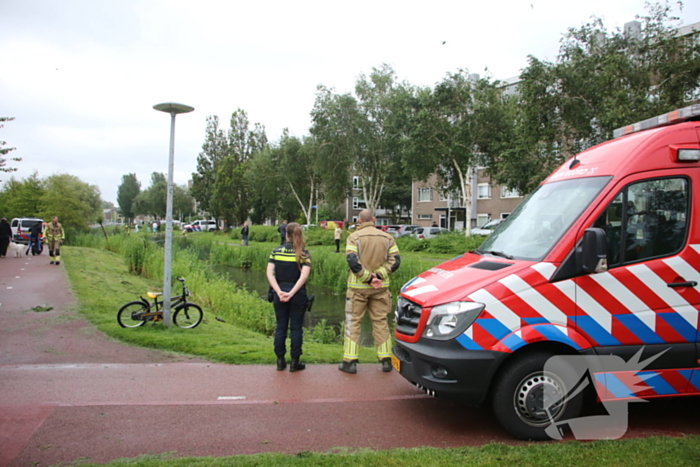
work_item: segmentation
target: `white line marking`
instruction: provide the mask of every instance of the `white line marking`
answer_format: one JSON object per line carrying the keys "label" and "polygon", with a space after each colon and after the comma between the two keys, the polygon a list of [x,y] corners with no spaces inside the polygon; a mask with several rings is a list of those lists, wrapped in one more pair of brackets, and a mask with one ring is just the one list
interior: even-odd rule
{"label": "white line marking", "polygon": [[414,297],[421,294],[426,293],[433,292],[439,290],[433,285],[429,285],[421,287],[405,292],[404,293],[404,294],[410,297]]}
{"label": "white line marking", "polygon": [[247,398],[244,396],[220,396],[219,395],[218,400],[244,400]]}

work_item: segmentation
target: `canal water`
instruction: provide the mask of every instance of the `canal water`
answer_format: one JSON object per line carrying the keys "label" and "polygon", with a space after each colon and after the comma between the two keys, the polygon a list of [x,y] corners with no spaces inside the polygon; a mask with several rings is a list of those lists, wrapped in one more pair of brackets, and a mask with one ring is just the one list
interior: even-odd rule
{"label": "canal water", "polygon": [[[345,294],[338,294],[325,287],[313,285],[307,285],[307,292],[316,296],[311,312],[306,313],[304,323],[305,328],[309,329],[325,318],[327,325],[332,327],[338,331],[345,318],[344,308],[345,304]],[[267,298],[268,284],[265,272],[224,265],[214,265],[213,270],[217,273],[265,299]],[[373,347],[373,343],[371,323],[367,314],[363,319],[360,345]],[[394,319],[392,314],[388,319]]]}

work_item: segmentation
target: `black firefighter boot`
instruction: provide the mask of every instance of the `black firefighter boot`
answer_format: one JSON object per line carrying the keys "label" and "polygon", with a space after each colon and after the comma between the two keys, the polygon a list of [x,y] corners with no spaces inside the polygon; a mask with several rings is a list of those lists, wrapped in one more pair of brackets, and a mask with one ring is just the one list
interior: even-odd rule
{"label": "black firefighter boot", "polygon": [[294,372],[304,370],[306,366],[304,362],[303,361],[302,363],[298,357],[296,358],[292,358],[292,360],[290,366],[290,372]]}
{"label": "black firefighter boot", "polygon": [[283,371],[286,367],[286,361],[284,357],[278,357],[277,360],[277,371]]}
{"label": "black firefighter boot", "polygon": [[357,360],[345,361],[346,360],[342,361],[339,367],[339,370],[350,374],[356,374],[357,372]]}
{"label": "black firefighter boot", "polygon": [[383,358],[382,360],[381,358],[382,370],[384,372],[390,372],[392,371],[392,367],[391,358]]}

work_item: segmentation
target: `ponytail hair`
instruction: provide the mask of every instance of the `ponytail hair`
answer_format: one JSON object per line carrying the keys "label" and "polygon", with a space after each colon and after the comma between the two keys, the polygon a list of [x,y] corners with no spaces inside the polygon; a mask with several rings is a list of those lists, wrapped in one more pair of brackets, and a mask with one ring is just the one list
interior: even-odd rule
{"label": "ponytail hair", "polygon": [[300,269],[302,265],[302,261],[304,254],[304,242],[302,230],[299,224],[295,222],[287,224],[286,234],[287,238],[292,244],[295,251],[295,255],[297,264]]}

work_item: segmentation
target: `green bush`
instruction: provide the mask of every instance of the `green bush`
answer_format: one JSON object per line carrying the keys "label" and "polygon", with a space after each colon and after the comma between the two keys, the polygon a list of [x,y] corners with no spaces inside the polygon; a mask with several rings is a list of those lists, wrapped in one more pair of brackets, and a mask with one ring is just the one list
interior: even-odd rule
{"label": "green bush", "polygon": [[474,235],[467,237],[460,233],[447,234],[439,235],[433,238],[420,240],[414,237],[406,236],[400,238],[396,241],[400,251],[410,252],[417,252],[424,251],[432,253],[449,254],[453,254],[458,255],[478,248],[485,239],[485,237]]}
{"label": "green bush", "polygon": [[341,343],[343,340],[343,335],[341,331],[341,324],[336,328],[327,324],[327,319],[323,319],[315,325],[312,329],[304,334],[304,340],[310,342],[316,342],[324,344],[328,344]]}
{"label": "green bush", "polygon": [[[334,230],[326,229],[318,227],[313,227],[309,229],[304,231],[304,239],[308,247],[309,246],[314,246],[323,245],[330,246],[335,245],[334,240]],[[341,238],[341,242],[344,242],[348,235],[344,233],[343,237]]]}

